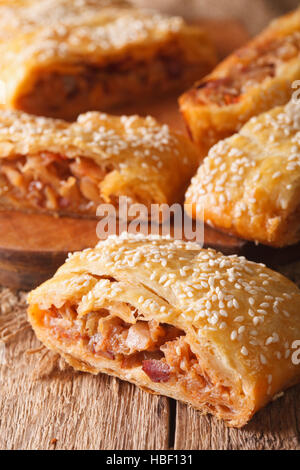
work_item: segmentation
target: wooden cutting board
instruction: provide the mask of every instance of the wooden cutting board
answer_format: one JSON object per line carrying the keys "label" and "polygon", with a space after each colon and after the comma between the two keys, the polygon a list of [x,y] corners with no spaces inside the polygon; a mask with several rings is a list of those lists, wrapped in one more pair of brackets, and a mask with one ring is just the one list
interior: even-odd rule
{"label": "wooden cutting board", "polygon": [[[242,430],[229,429],[212,417],[206,417],[182,404],[166,398],[150,395],[129,384],[104,375],[94,376],[75,372],[45,350],[30,355],[27,351],[41,347],[30,328],[26,326],[24,301],[7,289],[0,289],[0,449],[209,449],[300,449],[300,409],[298,399],[300,388],[296,387],[289,391],[281,398],[264,409]],[[0,219],[0,238],[2,245],[0,252],[0,271],[2,275],[0,282],[13,284],[21,281],[23,288],[29,288],[33,278],[40,272],[40,281],[63,260],[67,252],[96,242],[95,222],[90,221],[83,223],[77,220],[56,219],[46,222],[44,216],[32,219],[23,216],[3,213]],[[241,25],[233,21],[213,22],[203,22],[218,45],[222,56],[244,43],[248,36]],[[155,103],[149,104],[147,112],[178,128],[183,128],[177,109],[175,100],[171,100],[163,105]],[[235,239],[227,239],[227,247],[236,249],[237,243],[240,251],[254,249]],[[214,232],[213,243],[225,243],[222,235]],[[127,112],[139,112],[145,115],[145,110],[137,106]],[[290,275],[300,281],[300,267]],[[5,346],[1,338],[10,338]],[[17,330],[21,331],[16,335],[12,334]]]}
{"label": "wooden cutting board", "polygon": [[[52,276],[55,272],[64,262],[69,252],[79,251],[96,245],[99,240],[96,233],[98,221],[66,218],[57,218],[45,215],[25,214],[17,212],[3,211],[0,215],[0,285],[16,289],[31,290]],[[271,267],[275,267],[282,264],[286,264],[300,258],[300,244],[283,249],[274,249],[264,246],[258,246],[217,231],[204,225],[204,247],[210,247],[222,252],[227,255],[236,254],[243,255],[252,260],[265,263]],[[144,225],[140,230],[148,234],[148,226]]]}
{"label": "wooden cutting board", "polygon": [[[28,214],[6,211],[8,212],[0,212],[0,225],[1,229],[0,240],[0,284],[16,289],[30,290],[52,276],[59,266],[63,264],[69,252],[79,251],[85,248],[95,246],[99,240],[96,233],[98,221],[66,218],[57,218],[45,215]],[[205,246],[209,246],[222,251],[226,254],[241,253],[246,243],[240,240],[217,232],[206,226],[205,231]],[[141,231],[148,234],[148,226],[144,225]],[[156,227],[161,230],[160,226]]]}

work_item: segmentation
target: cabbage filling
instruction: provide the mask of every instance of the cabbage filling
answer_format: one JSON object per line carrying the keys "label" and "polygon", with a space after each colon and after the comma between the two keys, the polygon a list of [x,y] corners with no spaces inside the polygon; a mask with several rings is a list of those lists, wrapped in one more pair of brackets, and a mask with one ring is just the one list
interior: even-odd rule
{"label": "cabbage filling", "polygon": [[97,207],[103,200],[101,196],[100,184],[106,176],[112,169],[108,167],[99,168],[91,159],[80,157],[71,160],[62,155],[49,152],[43,152],[36,155],[19,156],[3,159],[0,164],[0,177],[1,199],[12,209],[23,209],[50,212],[58,212],[62,214],[77,214],[89,216],[95,216]]}
{"label": "cabbage filling", "polygon": [[239,60],[235,61],[229,72],[228,76],[220,78],[207,80],[199,83],[197,89],[201,90],[201,94],[196,98],[203,104],[208,104],[213,103],[219,106],[224,106],[234,104],[238,102],[243,94],[247,91],[249,87],[258,85],[266,79],[275,77],[277,72],[277,68],[282,64],[297,57],[300,51],[300,36],[299,32],[295,32],[288,37],[284,37],[269,41],[263,44],[259,44],[252,50],[253,46],[241,48],[236,54]]}
{"label": "cabbage filling", "polygon": [[[184,331],[170,324],[160,323],[155,320],[148,321],[142,320],[136,309],[125,302],[114,302],[114,305],[91,312],[81,317],[77,314],[77,306],[67,303],[59,309],[53,306],[48,310],[40,312],[42,326],[49,331],[53,340],[68,346],[78,344],[85,354],[92,355],[93,360],[104,359],[109,362],[117,363],[124,371],[138,368],[154,383],[167,383],[173,386],[179,386],[182,392],[195,401],[204,403],[207,410],[217,413],[221,413],[225,419],[233,418],[236,401],[230,385],[213,379],[210,373],[202,367],[199,356],[193,352]],[[126,323],[118,314],[121,308],[123,313],[133,314],[137,318],[136,323]]]}
{"label": "cabbage filling", "polygon": [[198,77],[208,72],[209,64],[201,64],[194,62],[188,62],[183,53],[175,43],[170,43],[146,59],[129,56],[104,65],[79,63],[74,65],[74,73],[71,74],[58,68],[51,71],[47,70],[40,72],[37,79],[32,88],[27,94],[19,97],[17,107],[29,113],[39,114],[52,117],[60,117],[68,119],[72,119],[85,110],[108,110],[118,105],[132,102],[134,97],[145,98],[153,93],[158,94],[173,91],[181,91],[192,84]]}

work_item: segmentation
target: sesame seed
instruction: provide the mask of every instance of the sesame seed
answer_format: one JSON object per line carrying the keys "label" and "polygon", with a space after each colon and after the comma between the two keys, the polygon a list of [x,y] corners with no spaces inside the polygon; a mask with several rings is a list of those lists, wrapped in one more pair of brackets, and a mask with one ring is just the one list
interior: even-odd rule
{"label": "sesame seed", "polygon": [[230,336],[232,341],[234,341],[237,337],[237,331],[234,330],[232,331]]}
{"label": "sesame seed", "polygon": [[245,319],[244,318],[243,316],[239,316],[235,318],[234,321],[237,322],[241,322]]}
{"label": "sesame seed", "polygon": [[267,364],[267,360],[265,356],[262,354],[260,354],[260,360],[261,364],[265,365]]}

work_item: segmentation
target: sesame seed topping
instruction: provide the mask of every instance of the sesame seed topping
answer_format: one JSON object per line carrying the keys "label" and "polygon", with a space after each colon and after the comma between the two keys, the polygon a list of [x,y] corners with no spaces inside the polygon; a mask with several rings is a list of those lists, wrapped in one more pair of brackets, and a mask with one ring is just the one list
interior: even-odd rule
{"label": "sesame seed topping", "polygon": [[233,342],[237,337],[237,331],[235,330],[234,329],[231,333],[230,337]]}
{"label": "sesame seed topping", "polygon": [[[260,115],[257,123],[251,120],[241,128],[239,132],[213,146],[199,168],[197,174],[193,179],[186,199],[187,203],[196,203],[202,198],[205,202],[204,207],[209,216],[210,225],[226,229],[228,225],[227,218],[222,218],[223,213],[227,213],[231,220],[232,231],[242,238],[264,243],[269,242],[269,233],[267,228],[270,220],[276,218],[278,226],[277,233],[282,233],[281,228],[285,223],[285,219],[282,215],[282,209],[292,216],[295,209],[291,201],[295,198],[297,189],[294,183],[296,177],[300,177],[300,121],[299,104],[292,100],[285,106],[278,107]],[[296,223],[292,231],[286,231],[286,243],[295,242],[299,233],[299,228]],[[272,181],[272,190],[265,190],[269,186],[268,179]],[[262,137],[270,137],[264,146]],[[262,283],[266,288],[269,282],[266,278]],[[259,231],[257,220],[261,220]],[[249,291],[251,295],[255,296],[255,291]]]}
{"label": "sesame seed topping", "polygon": [[[111,295],[117,294],[116,301],[132,302],[132,307],[146,319],[155,319],[157,315],[160,323],[179,325],[191,330],[199,340],[199,347],[207,341],[217,348],[221,345],[220,357],[235,354],[240,358],[247,357],[245,364],[252,372],[261,371],[271,374],[274,361],[290,361],[292,346],[292,339],[299,339],[295,325],[300,303],[300,293],[298,287],[262,265],[256,264],[238,256],[225,256],[210,249],[205,250],[195,243],[174,240],[169,237],[131,235],[125,232],[118,236],[114,235],[99,243],[95,249],[90,249],[70,256],[64,268],[72,272],[74,262],[77,271],[81,265],[85,270],[96,275],[109,277],[109,279],[87,278],[80,278],[81,285],[92,279],[92,290],[87,286],[84,294],[91,303],[86,308],[94,309],[94,302],[103,302]],[[274,306],[283,305],[290,316],[286,317],[280,307],[278,315],[273,313]],[[269,279],[269,287],[262,287],[262,279]],[[285,293],[292,298],[294,302],[288,302]],[[79,287],[74,283],[74,291]],[[256,293],[249,294],[250,289]],[[164,260],[165,267],[160,263]],[[114,277],[114,283],[109,280]]]}
{"label": "sesame seed topping", "polygon": [[94,57],[97,53],[104,56],[132,45],[146,43],[153,40],[153,35],[158,34],[161,41],[171,35],[175,35],[184,28],[185,24],[180,17],[170,17],[144,10],[132,9],[128,3],[116,0],[55,0],[55,7],[53,7],[53,0],[39,0],[30,3],[30,7],[22,2],[16,2],[11,6],[7,3],[0,8],[0,19],[1,29],[0,38],[7,38],[12,31],[16,31],[35,35],[36,39],[34,43],[27,46],[23,52],[26,57],[35,57],[36,61],[45,61],[57,57],[62,60],[67,57],[80,56]]}

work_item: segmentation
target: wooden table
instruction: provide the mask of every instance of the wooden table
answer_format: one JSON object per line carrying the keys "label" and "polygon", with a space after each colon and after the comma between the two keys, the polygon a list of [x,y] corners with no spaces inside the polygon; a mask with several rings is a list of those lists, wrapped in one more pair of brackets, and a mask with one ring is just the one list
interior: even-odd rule
{"label": "wooden table", "polygon": [[[300,387],[295,387],[256,415],[249,425],[241,430],[229,429],[214,418],[205,416],[174,400],[145,393],[132,385],[104,375],[96,376],[75,372],[56,356],[44,349],[34,352],[41,347],[27,323],[24,297],[13,293],[7,289],[0,288],[0,449],[181,449],[300,449],[300,408],[298,398]],[[218,44],[222,55],[245,42],[247,35],[239,24],[225,21],[205,23]],[[300,265],[289,271],[292,278],[300,279]]]}
{"label": "wooden table", "polygon": [[44,350],[31,354],[27,352],[41,346],[29,328],[13,338],[0,354],[0,362],[6,362],[0,368],[0,449],[147,449],[151,450],[180,449],[300,449],[300,411],[299,400],[300,386],[292,388],[276,401],[258,413],[247,426],[239,430],[227,428],[223,423],[210,416],[205,416],[183,404],[167,398],[151,395],[130,384],[105,375],[94,376],[75,372],[54,355]]}

